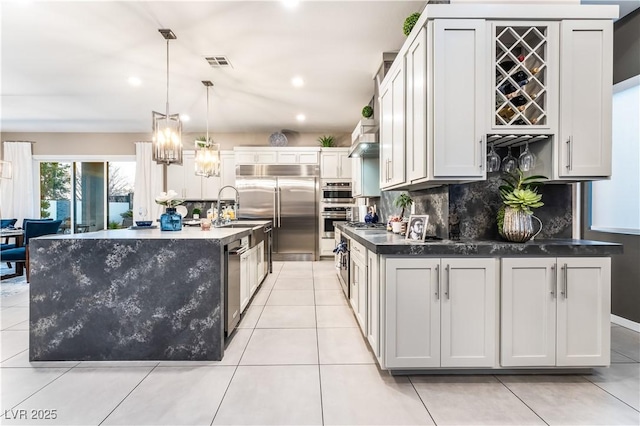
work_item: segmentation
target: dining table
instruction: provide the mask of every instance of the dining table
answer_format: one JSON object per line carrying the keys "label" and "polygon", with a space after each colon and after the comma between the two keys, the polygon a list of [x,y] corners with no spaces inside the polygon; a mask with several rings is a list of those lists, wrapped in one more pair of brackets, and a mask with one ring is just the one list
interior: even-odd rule
{"label": "dining table", "polygon": [[[0,239],[4,239],[13,238],[15,241],[15,248],[22,247],[24,243],[24,230],[18,229],[2,228],[4,229],[0,229]],[[7,274],[0,276],[0,280],[11,278],[18,276],[22,276],[24,272],[24,268],[25,264],[22,262],[15,262],[15,272],[12,274]],[[2,257],[0,252],[0,258]]]}

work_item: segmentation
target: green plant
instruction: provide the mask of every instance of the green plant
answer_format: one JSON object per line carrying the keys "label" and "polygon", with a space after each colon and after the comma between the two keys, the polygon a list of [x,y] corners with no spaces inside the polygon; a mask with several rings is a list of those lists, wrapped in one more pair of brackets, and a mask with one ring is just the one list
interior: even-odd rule
{"label": "green plant", "polygon": [[133,218],[133,213],[131,209],[126,211],[125,212],[120,214],[122,218]]}
{"label": "green plant", "polygon": [[541,187],[548,178],[544,176],[538,175],[528,177],[524,177],[523,173],[519,168],[513,172],[505,175],[500,179],[504,182],[499,188],[501,198],[505,206],[511,207],[522,211],[528,214],[532,214],[532,209],[541,207],[545,204],[541,202],[542,196],[536,192]]}
{"label": "green plant", "polygon": [[401,212],[400,217],[402,218],[404,217],[405,209],[410,208],[413,203],[413,201],[411,197],[406,193],[401,193],[394,201],[394,206],[402,209]]}
{"label": "green plant", "polygon": [[108,225],[108,229],[120,229],[122,227],[119,222],[113,221],[109,221]]}
{"label": "green plant", "polygon": [[335,136],[330,136],[324,135],[318,138],[318,140],[322,147],[333,147],[335,139]]}
{"label": "green plant", "polygon": [[363,117],[368,119],[369,118],[373,115],[373,109],[371,106],[367,105],[368,106],[363,107],[362,111],[362,115]]}
{"label": "green plant", "polygon": [[421,14],[419,12],[415,12],[405,19],[407,20],[404,21],[403,30],[405,36],[408,36],[411,32],[416,23],[420,17]]}
{"label": "green plant", "polygon": [[[207,145],[207,140],[206,136],[197,136],[195,139],[195,143],[196,147],[202,147]],[[210,137],[208,142],[211,143],[213,142],[212,138]]]}
{"label": "green plant", "polygon": [[201,214],[201,210],[198,208],[194,208],[192,211],[192,215]]}

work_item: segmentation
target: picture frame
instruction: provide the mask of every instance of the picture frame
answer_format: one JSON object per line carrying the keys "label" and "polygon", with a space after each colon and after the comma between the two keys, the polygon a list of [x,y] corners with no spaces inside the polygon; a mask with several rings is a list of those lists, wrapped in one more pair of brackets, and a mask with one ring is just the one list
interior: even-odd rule
{"label": "picture frame", "polygon": [[411,215],[408,222],[407,227],[405,238],[410,240],[417,241],[424,241],[426,236],[427,226],[429,215]]}

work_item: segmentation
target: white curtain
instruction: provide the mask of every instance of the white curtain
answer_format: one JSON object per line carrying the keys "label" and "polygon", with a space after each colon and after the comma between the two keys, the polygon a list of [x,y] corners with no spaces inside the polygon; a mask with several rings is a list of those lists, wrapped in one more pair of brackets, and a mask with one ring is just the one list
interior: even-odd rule
{"label": "white curtain", "polygon": [[148,213],[146,220],[153,220],[157,221],[163,212],[163,206],[159,205],[155,203],[155,197],[163,191],[163,166],[156,163],[152,158],[152,146],[151,142],[136,142],[136,172],[134,190],[133,210],[134,220],[141,220],[139,213],[141,207],[145,208]]}
{"label": "white curtain", "polygon": [[12,169],[12,175],[11,179],[0,179],[0,200],[1,204],[0,211],[1,218],[17,218],[16,226],[21,226],[23,218],[38,218],[40,217],[36,204],[36,187],[34,181],[32,153],[32,142],[12,142],[8,141],[4,143],[4,149],[3,160],[11,163]]}

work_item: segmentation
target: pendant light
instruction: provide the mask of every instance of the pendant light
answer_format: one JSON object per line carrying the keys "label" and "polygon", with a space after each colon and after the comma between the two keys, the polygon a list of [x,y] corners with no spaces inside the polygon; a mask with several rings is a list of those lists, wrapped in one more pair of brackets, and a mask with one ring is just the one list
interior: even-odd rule
{"label": "pendant light", "polygon": [[179,114],[169,114],[169,41],[177,38],[173,32],[169,29],[159,29],[159,31],[166,40],[167,46],[167,85],[166,108],[165,114],[159,113],[155,111],[152,112],[153,137],[152,141],[153,149],[153,160],[160,164],[164,164],[168,165],[173,164],[182,164],[182,158],[183,150],[181,138],[182,124],[180,120]]}
{"label": "pendant light", "polygon": [[213,86],[212,81],[201,81],[206,88],[207,115],[206,116],[206,134],[205,141],[196,141],[195,174],[204,177],[220,177],[220,145],[212,142],[214,141],[209,136],[209,88]]}

